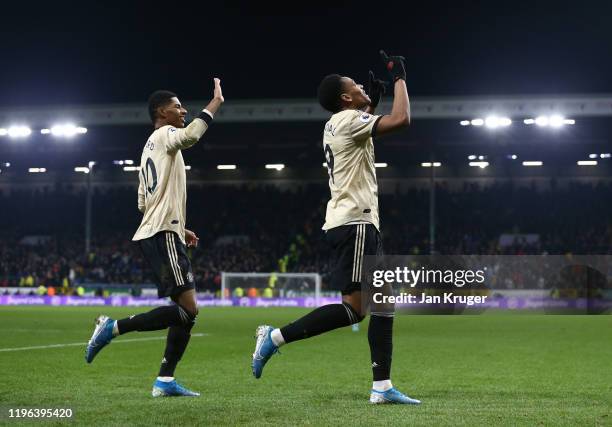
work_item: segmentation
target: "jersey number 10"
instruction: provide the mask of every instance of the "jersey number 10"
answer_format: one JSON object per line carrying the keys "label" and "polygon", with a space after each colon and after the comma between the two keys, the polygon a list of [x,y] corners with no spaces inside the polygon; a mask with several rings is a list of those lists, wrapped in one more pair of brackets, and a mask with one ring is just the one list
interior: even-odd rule
{"label": "jersey number 10", "polygon": [[[148,194],[153,194],[157,186],[158,181],[157,178],[157,174],[155,166],[153,161],[151,158],[147,158],[145,169],[140,169],[144,180],[146,190]],[[151,186],[149,186],[149,172],[151,176]]]}

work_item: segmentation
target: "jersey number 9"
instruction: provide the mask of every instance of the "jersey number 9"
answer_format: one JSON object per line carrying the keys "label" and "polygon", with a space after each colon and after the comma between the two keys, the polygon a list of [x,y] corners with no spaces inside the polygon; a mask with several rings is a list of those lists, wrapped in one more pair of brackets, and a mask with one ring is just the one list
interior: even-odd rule
{"label": "jersey number 9", "polygon": [[324,149],[324,153],[328,170],[329,175],[332,183],[334,183],[334,157],[331,148],[329,144],[326,144]]}

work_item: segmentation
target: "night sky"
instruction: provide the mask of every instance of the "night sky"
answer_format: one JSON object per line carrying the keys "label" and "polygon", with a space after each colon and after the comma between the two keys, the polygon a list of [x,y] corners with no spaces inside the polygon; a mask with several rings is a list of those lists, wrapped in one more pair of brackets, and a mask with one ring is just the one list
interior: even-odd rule
{"label": "night sky", "polygon": [[212,76],[222,77],[226,100],[261,98],[314,98],[318,82],[326,73],[339,72],[363,82],[369,68],[384,76],[378,55],[379,49],[406,56],[409,93],[419,96],[469,96],[473,95],[601,93],[612,92],[612,3],[587,1],[577,2],[418,2],[414,5],[381,1],[366,4],[354,3],[324,7],[313,4],[294,10],[277,9],[252,2],[250,7],[229,6],[215,7],[204,1],[198,8],[187,3],[168,3],[166,8],[141,1],[119,6],[102,5],[59,9],[53,3],[37,9],[26,3],[27,9],[4,5],[0,70],[0,108],[22,105],[143,102],[153,89],[164,88],[176,91],[182,99],[207,99],[212,93]]}

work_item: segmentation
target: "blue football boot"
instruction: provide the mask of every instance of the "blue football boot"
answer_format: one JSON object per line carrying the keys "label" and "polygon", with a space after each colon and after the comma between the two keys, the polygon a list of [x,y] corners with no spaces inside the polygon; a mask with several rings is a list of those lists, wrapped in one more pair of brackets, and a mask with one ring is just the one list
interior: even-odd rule
{"label": "blue football boot", "polygon": [[180,384],[175,379],[169,382],[161,381],[157,378],[153,385],[152,394],[153,397],[177,397],[181,396],[188,397],[196,397],[200,396],[200,393],[194,392],[186,388]]}
{"label": "blue football boot", "polygon": [[102,315],[97,318],[95,322],[95,328],[92,336],[87,345],[86,349],[85,358],[87,363],[91,363],[100,350],[110,343],[113,338],[113,327],[115,321],[107,316]]}
{"label": "blue football boot", "polygon": [[371,390],[370,403],[375,404],[409,404],[416,405],[421,404],[421,401],[416,399],[411,398],[405,395],[393,387],[383,392],[374,390]]}
{"label": "blue football boot", "polygon": [[271,326],[265,325],[260,325],[256,331],[256,346],[252,358],[252,371],[255,378],[260,378],[265,365],[272,355],[278,352],[278,347],[273,342],[271,338],[271,332],[275,329]]}

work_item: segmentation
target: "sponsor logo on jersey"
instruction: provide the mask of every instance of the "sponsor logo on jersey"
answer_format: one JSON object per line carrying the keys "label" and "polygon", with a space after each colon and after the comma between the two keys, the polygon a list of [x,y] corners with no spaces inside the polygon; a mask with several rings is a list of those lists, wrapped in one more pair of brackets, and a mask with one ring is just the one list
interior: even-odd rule
{"label": "sponsor logo on jersey", "polygon": [[369,114],[365,113],[360,116],[360,121],[364,123],[365,123],[369,122],[372,116]]}

